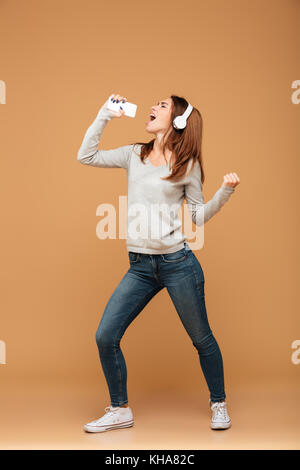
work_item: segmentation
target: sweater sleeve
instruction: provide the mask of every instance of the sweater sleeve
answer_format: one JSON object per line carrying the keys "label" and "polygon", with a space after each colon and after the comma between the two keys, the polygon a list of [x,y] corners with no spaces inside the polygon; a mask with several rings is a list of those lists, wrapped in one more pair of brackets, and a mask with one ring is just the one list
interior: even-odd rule
{"label": "sweater sleeve", "polygon": [[115,117],[114,114],[103,105],[99,111],[96,118],[87,130],[77,154],[77,159],[80,163],[97,167],[110,168],[128,168],[128,164],[130,157],[133,144],[123,146],[109,150],[98,150],[98,145],[103,131],[108,121]]}
{"label": "sweater sleeve", "polygon": [[203,225],[203,220],[205,224],[211,217],[215,215],[228,200],[235,190],[234,188],[228,187],[220,187],[211,199],[205,203],[202,194],[201,171],[200,165],[198,161],[196,161],[185,186],[185,196],[190,214],[193,222],[198,226]]}

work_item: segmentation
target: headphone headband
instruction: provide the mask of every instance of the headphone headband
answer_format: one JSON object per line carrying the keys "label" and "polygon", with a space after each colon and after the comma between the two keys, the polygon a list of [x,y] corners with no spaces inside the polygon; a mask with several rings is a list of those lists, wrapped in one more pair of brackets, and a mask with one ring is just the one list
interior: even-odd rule
{"label": "headphone headband", "polygon": [[187,120],[193,109],[193,107],[189,102],[188,105],[186,109],[183,114],[178,116],[174,118],[173,123],[174,128],[177,129],[183,129],[187,126],[186,125]]}

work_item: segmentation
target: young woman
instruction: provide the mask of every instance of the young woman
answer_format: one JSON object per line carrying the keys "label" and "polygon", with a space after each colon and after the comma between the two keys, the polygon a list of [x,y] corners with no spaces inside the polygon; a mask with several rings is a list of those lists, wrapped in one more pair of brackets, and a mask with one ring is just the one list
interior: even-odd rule
{"label": "young woman", "polygon": [[[146,130],[155,136],[150,142],[129,144],[112,150],[98,150],[99,139],[108,120],[125,115],[122,108],[118,113],[107,109],[108,100],[123,104],[128,99],[118,94],[113,94],[100,109],[95,120],[87,130],[77,156],[78,161],[84,164],[104,168],[126,168],[128,184],[127,248],[130,266],[107,303],[96,333],[96,339],[100,360],[109,390],[111,405],[105,408],[105,413],[101,418],[84,425],[84,431],[99,432],[132,426],[134,422],[132,411],[128,404],[126,363],[119,343],[126,329],[153,297],[162,289],[166,287],[181,321],[199,355],[200,363],[210,394],[209,402],[212,410],[211,429],[228,429],[231,423],[226,407],[222,355],[207,318],[204,289],[204,275],[201,265],[186,241],[181,229],[182,225],[177,212],[164,210],[171,207],[179,209],[185,198],[193,221],[197,226],[203,225],[222,207],[232,194],[240,181],[236,173],[225,174],[223,183],[211,200],[204,204],[202,193],[204,178],[201,149],[202,139],[202,118],[200,112],[189,104],[183,97],[172,95],[152,107]],[[174,119],[187,111],[191,111],[183,128],[178,128]]]}

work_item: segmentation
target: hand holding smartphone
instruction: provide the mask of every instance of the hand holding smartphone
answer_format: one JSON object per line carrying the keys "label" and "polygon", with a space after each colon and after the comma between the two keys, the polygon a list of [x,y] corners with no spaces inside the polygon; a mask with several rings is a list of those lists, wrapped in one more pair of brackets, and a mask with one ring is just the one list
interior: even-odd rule
{"label": "hand holding smartphone", "polygon": [[105,104],[105,107],[110,110],[115,112],[116,113],[116,117],[120,117],[123,115],[134,118],[136,114],[137,106],[136,104],[128,102],[126,98],[120,95],[116,94],[112,94],[108,99]]}

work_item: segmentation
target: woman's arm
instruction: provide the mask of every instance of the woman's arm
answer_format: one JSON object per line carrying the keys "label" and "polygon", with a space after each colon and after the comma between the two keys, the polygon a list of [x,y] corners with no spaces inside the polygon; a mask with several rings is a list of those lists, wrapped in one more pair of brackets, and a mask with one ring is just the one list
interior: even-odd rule
{"label": "woman's arm", "polygon": [[201,173],[201,169],[198,161],[197,160],[188,178],[187,184],[185,184],[185,196],[192,220],[197,226],[203,225],[203,220],[205,224],[212,216],[216,214],[227,201],[235,190],[233,187],[229,187],[221,186],[214,195],[208,202],[204,203],[202,192]]}
{"label": "woman's arm", "polygon": [[108,121],[115,117],[114,112],[107,109],[104,104],[98,113],[96,118],[87,130],[77,155],[77,159],[80,163],[97,167],[114,168],[116,167],[121,168],[127,168],[130,157],[133,144],[122,146],[115,149],[107,150],[98,150],[98,145],[103,131]]}

